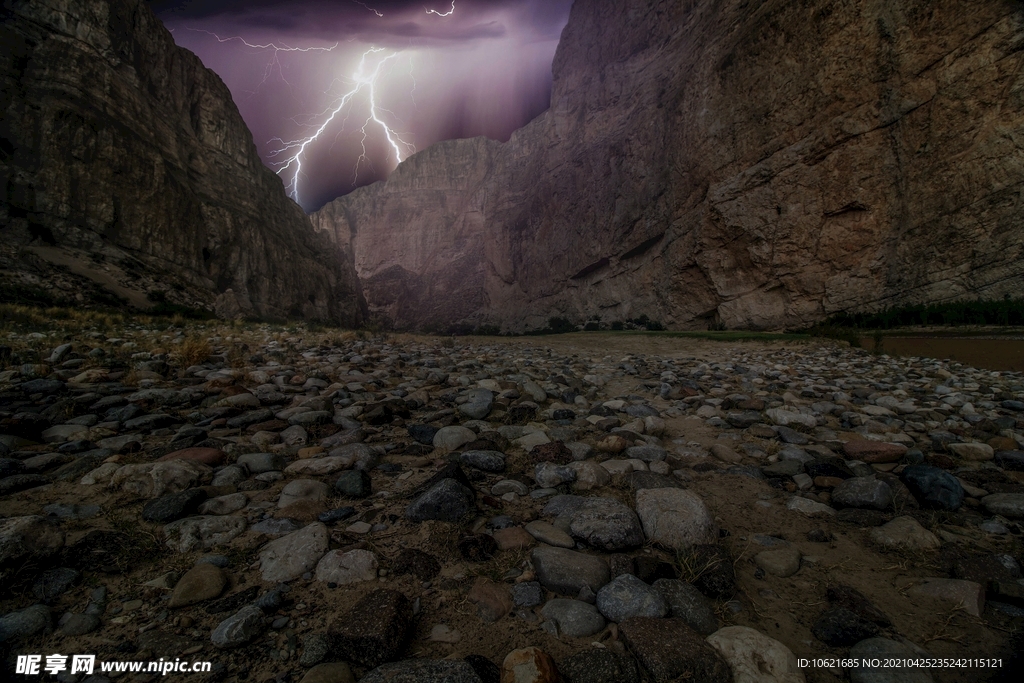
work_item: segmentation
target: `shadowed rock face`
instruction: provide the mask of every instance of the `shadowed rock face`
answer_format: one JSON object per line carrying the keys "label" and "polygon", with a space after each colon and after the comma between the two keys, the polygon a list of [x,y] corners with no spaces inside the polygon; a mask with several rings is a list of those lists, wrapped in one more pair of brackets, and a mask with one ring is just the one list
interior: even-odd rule
{"label": "shadowed rock face", "polygon": [[555,314],[579,322],[597,313],[607,322],[645,314],[672,327],[691,328],[721,322],[731,327],[773,328],[805,325],[840,311],[1018,293],[1024,277],[1022,192],[1024,188],[1024,4],[1014,0],[869,0],[747,3],[741,0],[650,0],[640,3],[595,0],[575,3],[555,59],[552,108],[501,144],[479,139],[440,143],[405,161],[389,179],[339,198],[313,217],[314,226],[334,231],[340,244],[351,244],[370,308],[404,327],[496,323],[515,331],[543,326]]}
{"label": "shadowed rock face", "polygon": [[359,289],[349,254],[337,250],[328,236],[316,234],[302,210],[286,196],[280,179],[264,167],[226,86],[190,52],[174,45],[171,35],[140,0],[112,0],[89,2],[27,0],[6,3],[0,13],[0,42],[2,46],[0,112],[0,237],[5,284],[49,287],[57,298],[71,298],[91,290],[108,290],[143,306],[147,288],[166,289],[166,298],[176,303],[217,309],[221,315],[297,316],[355,323],[361,317]]}

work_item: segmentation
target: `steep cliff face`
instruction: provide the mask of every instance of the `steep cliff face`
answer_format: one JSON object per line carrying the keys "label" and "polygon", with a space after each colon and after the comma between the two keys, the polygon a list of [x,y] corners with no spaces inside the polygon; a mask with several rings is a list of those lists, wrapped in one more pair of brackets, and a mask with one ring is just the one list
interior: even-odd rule
{"label": "steep cliff face", "polygon": [[41,286],[59,298],[75,298],[90,290],[111,292],[144,306],[147,288],[176,303],[217,308],[224,315],[249,314],[271,317],[299,316],[355,323],[360,319],[360,295],[350,256],[333,246],[330,236],[317,234],[300,208],[286,196],[281,181],[260,163],[250,135],[225,85],[191,53],[175,46],[172,37],[141,0],[100,0],[85,3],[68,0],[10,0],[4,4],[0,26],[2,94],[0,98],[0,236],[5,287]]}
{"label": "steep cliff face", "polygon": [[[638,3],[592,0],[575,4],[555,58],[552,106],[500,147],[481,139],[448,143],[408,159],[389,180],[357,191],[326,206],[314,224],[334,228],[341,243],[351,240],[358,273],[367,282],[416,283],[367,289],[371,309],[390,314],[404,295],[399,324],[497,323],[514,330],[542,326],[549,316],[614,320],[645,314],[672,327],[796,327],[841,311],[1021,292],[1024,285],[1024,5],[1016,0],[804,0],[684,0],[648,0]],[[420,186],[443,179],[425,202]]]}

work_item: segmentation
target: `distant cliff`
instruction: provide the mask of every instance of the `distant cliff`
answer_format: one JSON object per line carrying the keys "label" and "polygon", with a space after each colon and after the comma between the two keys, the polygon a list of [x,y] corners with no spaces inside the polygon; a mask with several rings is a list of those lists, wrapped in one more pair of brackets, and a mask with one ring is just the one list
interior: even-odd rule
{"label": "distant cliff", "polygon": [[809,0],[797,3],[786,0],[591,0],[576,2],[555,57],[552,108],[501,145],[481,139],[442,143],[406,160],[387,181],[368,186],[327,205],[312,221],[352,247],[371,310],[406,328],[491,323],[513,331],[541,327],[553,315],[581,322],[596,314],[611,322],[644,314],[671,327],[797,328],[840,311],[869,310],[894,305],[1021,293],[1024,280],[1024,4],[1015,0]]}
{"label": "distant cliff", "polygon": [[190,52],[176,46],[171,35],[141,0],[9,0],[0,14],[0,255],[0,292],[41,289],[62,300],[122,299],[145,307],[148,298],[218,310],[224,316],[307,317],[356,324],[361,318],[361,300],[350,254],[338,250],[330,236],[317,234],[300,208],[286,196],[280,179],[262,165],[249,133],[224,83]]}

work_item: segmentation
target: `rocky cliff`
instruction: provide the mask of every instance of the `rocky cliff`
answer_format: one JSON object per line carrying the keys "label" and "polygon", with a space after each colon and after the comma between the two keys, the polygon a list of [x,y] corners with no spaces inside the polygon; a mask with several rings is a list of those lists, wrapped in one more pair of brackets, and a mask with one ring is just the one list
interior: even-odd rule
{"label": "rocky cliff", "polygon": [[242,314],[276,318],[300,316],[355,324],[360,318],[360,293],[349,253],[336,252],[329,236],[317,234],[300,208],[286,197],[281,181],[261,164],[251,137],[225,85],[190,52],[175,46],[171,35],[141,0],[74,2],[70,0],[8,0],[0,17],[0,228],[2,284],[7,293],[41,288],[56,299],[87,300],[93,295],[111,300],[110,293],[143,307],[152,298],[217,310],[226,317]]}
{"label": "rocky cliff", "polygon": [[340,244],[351,243],[371,309],[405,326],[495,323],[513,331],[539,327],[556,314],[580,322],[598,314],[607,322],[644,314],[671,327],[799,327],[840,312],[975,297],[992,298],[1024,289],[1024,4],[1016,0],[803,0],[647,0],[637,3],[590,0],[575,3],[555,59],[552,108],[501,145],[480,139],[440,144],[406,161],[388,180],[359,190],[324,207],[313,224],[333,229]]}

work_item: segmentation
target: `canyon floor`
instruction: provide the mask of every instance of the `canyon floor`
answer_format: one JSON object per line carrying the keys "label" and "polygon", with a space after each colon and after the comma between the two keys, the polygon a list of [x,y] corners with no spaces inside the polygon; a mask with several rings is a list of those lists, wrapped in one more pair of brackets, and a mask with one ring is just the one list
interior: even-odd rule
{"label": "canyon floor", "polygon": [[[832,341],[719,342],[634,334],[592,333],[527,338],[443,338],[361,333],[319,328],[69,314],[50,319],[23,312],[6,314],[0,341],[0,654],[13,673],[17,655],[95,654],[98,662],[167,660],[212,661],[211,673],[59,673],[55,680],[95,683],[106,681],[509,682],[742,681],[891,683],[1008,680],[1018,672],[1024,611],[1024,376],[929,359],[876,355]],[[956,666],[911,669],[850,667],[853,657],[971,659]],[[798,667],[797,659],[832,659]]]}

